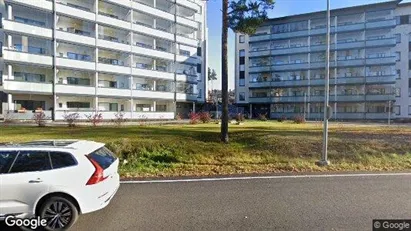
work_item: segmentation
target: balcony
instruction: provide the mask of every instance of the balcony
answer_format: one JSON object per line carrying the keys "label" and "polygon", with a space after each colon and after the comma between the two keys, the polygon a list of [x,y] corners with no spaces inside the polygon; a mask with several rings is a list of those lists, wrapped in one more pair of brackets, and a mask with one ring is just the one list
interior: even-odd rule
{"label": "balcony", "polygon": [[67,4],[60,2],[59,2],[54,6],[56,7],[56,11],[60,14],[70,16],[74,15],[77,17],[91,21],[94,21],[95,19],[95,13],[91,11],[91,9],[86,8],[72,4]]}
{"label": "balcony", "polygon": [[130,89],[118,88],[98,87],[100,88],[97,88],[97,92],[98,96],[103,96],[120,97],[125,97],[129,98],[131,96],[131,92]]}
{"label": "balcony", "polygon": [[7,0],[7,2],[15,3],[21,5],[26,6],[37,9],[48,11],[52,11],[53,9],[53,3],[52,1],[44,0],[36,1],[18,0]]}
{"label": "balcony", "polygon": [[100,47],[109,49],[113,49],[125,52],[131,52],[131,49],[130,44],[129,44],[125,41],[121,41],[120,43],[119,39],[112,37],[105,36],[99,35],[99,38],[97,42],[97,46]]}
{"label": "balcony", "polygon": [[130,75],[131,70],[130,67],[125,65],[122,61],[113,59],[108,59],[100,57],[99,58],[99,63],[97,63],[97,71],[102,72],[111,73],[115,73],[127,75]]}
{"label": "balcony", "polygon": [[341,59],[337,60],[337,66],[342,67],[360,66],[364,66],[365,60],[361,58],[357,58],[355,59]]}
{"label": "balcony", "polygon": [[280,55],[293,54],[304,53],[308,53],[309,51],[309,47],[307,46],[302,46],[300,47],[292,47],[280,49],[275,49],[271,50],[271,55]]}
{"label": "balcony", "polygon": [[179,101],[183,102],[192,101],[196,101],[197,99],[198,94],[197,96],[197,94],[181,93],[176,93],[176,100]]}
{"label": "balcony", "polygon": [[198,29],[198,22],[183,17],[177,16],[177,23],[190,27],[194,29]]}
{"label": "balcony", "polygon": [[272,86],[273,86],[273,82],[271,81],[262,81],[260,82],[250,82],[249,84],[249,88],[268,88]]}
{"label": "balcony", "polygon": [[373,29],[386,28],[395,27],[396,25],[396,19],[390,19],[386,20],[382,20],[370,21],[366,22],[366,29]]}
{"label": "balcony", "polygon": [[394,101],[395,99],[395,95],[393,94],[375,95],[372,95],[368,94],[366,96],[366,100],[369,101]]}
{"label": "balcony", "polygon": [[136,68],[132,68],[132,75],[138,76],[142,76],[147,77],[165,79],[170,80],[174,80],[174,73],[170,72],[163,72],[150,69]]}
{"label": "balcony", "polygon": [[[365,78],[363,77],[337,77],[337,84],[343,85],[344,84],[363,84],[365,80]],[[335,79],[330,79],[330,83],[333,84],[335,83]]]}
{"label": "balcony", "polygon": [[3,82],[3,88],[4,92],[9,93],[21,93],[32,94],[51,95],[52,93],[52,85],[51,83],[41,82],[27,82],[12,80],[5,79]]}
{"label": "balcony", "polygon": [[381,84],[385,83],[389,84],[390,83],[394,84],[396,81],[396,76],[394,75],[388,75],[386,76],[367,76],[366,79],[366,83],[371,84]]}
{"label": "balcony", "polygon": [[38,36],[49,39],[52,38],[52,29],[38,26],[32,25],[27,24],[9,20],[4,19],[3,22],[3,28],[5,31],[12,32],[17,32],[30,35]]}
{"label": "balcony", "polygon": [[395,64],[396,62],[396,57],[394,56],[388,56],[390,57],[385,57],[371,58],[367,58],[366,60],[366,64],[369,65],[378,65],[391,64]]}
{"label": "balcony", "polygon": [[134,45],[136,46],[132,46],[132,52],[136,54],[144,55],[163,59],[174,60],[174,54],[172,53],[159,50],[151,48],[145,47],[142,45]]}
{"label": "balcony", "polygon": [[180,43],[195,47],[199,46],[198,45],[198,41],[195,39],[179,35],[178,34],[176,39],[178,43]]}
{"label": "balcony", "polygon": [[309,81],[307,80],[286,80],[284,81],[273,81],[271,84],[271,86],[276,87],[292,87],[303,86],[307,86],[309,85]]}
{"label": "balcony", "polygon": [[176,0],[177,5],[181,5],[194,10],[198,13],[202,13],[199,11],[201,10],[200,6],[195,3],[193,2],[195,1],[183,0]]}
{"label": "balcony", "polygon": [[265,66],[250,66],[249,68],[249,72],[251,73],[255,72],[253,73],[258,72],[266,72],[274,70],[274,68],[268,65],[263,65]]}
{"label": "balcony", "polygon": [[392,46],[396,46],[396,38],[385,38],[387,39],[383,39],[367,40],[366,43],[366,47],[375,47]]}
{"label": "balcony", "polygon": [[82,31],[71,28],[66,31],[63,30],[63,28],[59,28],[61,29],[56,30],[56,39],[63,41],[67,41],[73,43],[78,43],[90,46],[95,46],[95,38],[90,36],[91,32]]}
{"label": "balcony", "polygon": [[250,43],[255,42],[270,41],[271,39],[271,34],[261,34],[259,35],[254,35],[249,37],[249,39]]}
{"label": "balcony", "polygon": [[329,99],[333,102],[337,101],[338,102],[361,102],[365,101],[365,95],[357,94],[359,95],[330,95]]}
{"label": "balcony", "polygon": [[352,49],[363,48],[364,46],[364,41],[354,41],[352,42],[347,42],[341,43],[337,43],[334,47],[335,50],[343,50]]}
{"label": "balcony", "polygon": [[56,84],[55,89],[56,93],[63,94],[74,95],[72,94],[79,95],[88,95],[88,96],[97,94],[96,93],[96,91],[95,87],[91,86],[76,85]]}
{"label": "balcony", "polygon": [[101,12],[99,12],[99,13],[97,16],[97,22],[101,23],[102,24],[110,25],[114,27],[119,27],[123,29],[129,30],[130,28],[130,22],[125,21],[120,19],[115,15],[112,15]]}
{"label": "balcony", "polygon": [[271,52],[269,49],[264,49],[266,50],[253,50],[249,52],[249,57],[257,57],[270,56]]}
{"label": "balcony", "polygon": [[132,4],[132,8],[141,12],[152,15],[153,16],[162,18],[170,21],[174,21],[174,15],[172,14],[159,9],[148,6],[139,2],[133,1]]}
{"label": "balcony", "polygon": [[[152,26],[139,23],[134,23],[132,26],[133,31],[140,33],[147,34],[145,35],[153,36],[161,38],[168,40],[174,40],[174,35],[171,33],[157,29],[154,29]],[[197,43],[196,44],[197,46]]]}
{"label": "balcony", "polygon": [[155,99],[162,99],[173,100],[174,98],[174,93],[172,92],[151,91],[140,90],[134,89],[136,90],[132,90],[132,97],[136,98]]}
{"label": "balcony", "polygon": [[273,70],[280,71],[291,70],[295,70],[308,69],[309,67],[309,63],[305,62],[300,62],[302,63],[297,63],[279,64],[274,64],[272,68]]}
{"label": "balcony", "polygon": [[22,63],[26,63],[39,65],[44,66],[52,66],[53,62],[53,58],[52,56],[37,54],[28,53],[20,51],[4,48],[3,49],[3,57],[6,62]]}
{"label": "balcony", "polygon": [[351,23],[339,24],[337,27],[337,32],[346,32],[355,31],[364,30],[364,22],[360,22],[358,23]]}
{"label": "balcony", "polygon": [[182,73],[178,74],[177,72],[176,79],[177,81],[182,82],[194,83],[198,83],[198,78],[196,73],[196,75],[192,75],[180,74]]}
{"label": "balcony", "polygon": [[95,71],[95,62],[91,61],[82,60],[72,59],[67,58],[57,57],[56,62],[56,66],[63,67],[71,69],[73,68],[86,70]]}

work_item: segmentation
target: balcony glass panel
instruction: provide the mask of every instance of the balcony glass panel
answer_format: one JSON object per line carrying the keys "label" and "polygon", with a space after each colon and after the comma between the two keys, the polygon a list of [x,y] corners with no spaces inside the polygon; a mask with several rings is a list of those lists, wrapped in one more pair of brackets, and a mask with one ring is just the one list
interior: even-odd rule
{"label": "balcony glass panel", "polygon": [[125,44],[129,44],[128,33],[127,31],[105,26],[101,26],[100,24],[99,29],[99,39],[107,40],[108,41],[120,43]]}
{"label": "balcony glass panel", "polygon": [[94,49],[89,47],[83,46],[75,45],[64,43],[58,43],[57,50],[57,55],[58,57],[71,59],[85,61],[94,61]]}
{"label": "balcony glass panel", "polygon": [[99,52],[98,62],[101,63],[113,65],[124,66],[129,66],[129,54],[125,53],[118,52],[100,49]]}
{"label": "balcony glass panel", "polygon": [[56,26],[58,30],[84,36],[93,37],[95,36],[95,25],[94,23],[83,20],[76,19],[63,16],[59,16],[57,21]]}
{"label": "balcony glass panel", "polygon": [[95,75],[93,72],[89,72],[73,70],[65,69],[58,69],[57,76],[57,83],[60,84],[70,85],[85,86],[90,86],[94,85],[94,81]]}
{"label": "balcony glass panel", "polygon": [[137,11],[134,11],[133,14],[133,22],[136,24],[151,28],[155,27],[154,26],[154,22],[153,17],[147,14],[142,13]]}
{"label": "balcony glass panel", "polygon": [[70,7],[71,7],[82,10],[90,12],[94,12],[94,5],[93,7],[94,1],[88,0],[81,1],[69,0],[57,0],[56,3],[66,5]]}
{"label": "balcony glass panel", "polygon": [[106,2],[99,0],[98,5],[99,9],[99,14],[102,15],[116,19],[129,22],[130,20],[130,16],[129,12],[130,10],[126,8]]}
{"label": "balcony glass panel", "polygon": [[[32,54],[47,55],[51,55],[51,51],[52,43],[50,40],[42,39],[34,37],[23,36],[17,35],[12,35],[11,38],[13,43],[13,47],[10,48],[11,50],[28,53]],[[8,40],[8,36],[6,36],[6,44],[8,43],[7,38]]]}
{"label": "balcony glass panel", "polygon": [[[29,25],[41,27],[50,28],[53,26],[53,14],[46,12],[18,5],[13,5],[12,11],[13,15],[13,21]],[[30,11],[30,14],[26,13]],[[6,15],[5,18],[9,18]]]}

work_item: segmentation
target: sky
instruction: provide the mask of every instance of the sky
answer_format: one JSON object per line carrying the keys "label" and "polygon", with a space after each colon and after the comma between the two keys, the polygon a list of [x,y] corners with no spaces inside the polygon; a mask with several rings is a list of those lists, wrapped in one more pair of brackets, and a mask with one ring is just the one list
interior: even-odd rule
{"label": "sky", "polygon": [[[216,70],[218,80],[213,81],[213,89],[221,89],[221,23],[222,19],[221,8],[222,3],[221,0],[208,0],[207,12],[208,34],[208,38],[209,42],[208,47],[208,56],[209,67]],[[307,13],[315,11],[319,11],[326,10],[326,0],[277,0],[274,9],[268,12],[268,16],[271,18],[297,14]],[[229,28],[228,49],[228,67],[229,89],[234,89],[234,67],[235,45],[235,39],[234,34]],[[347,7],[389,1],[387,0],[330,0],[330,5],[331,9]],[[403,2],[411,2],[411,0],[403,0]]]}

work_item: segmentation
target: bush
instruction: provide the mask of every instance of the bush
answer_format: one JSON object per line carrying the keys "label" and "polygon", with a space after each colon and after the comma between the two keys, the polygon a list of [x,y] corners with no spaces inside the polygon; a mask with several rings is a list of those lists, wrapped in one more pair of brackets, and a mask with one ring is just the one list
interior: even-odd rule
{"label": "bush", "polygon": [[115,126],[120,126],[125,122],[128,120],[124,118],[125,113],[123,112],[119,112],[115,114],[115,119],[112,120],[112,122],[113,122],[117,125]]}
{"label": "bush", "polygon": [[305,116],[299,115],[297,116],[295,116],[294,119],[294,123],[299,124],[305,123],[306,121],[304,117]]}
{"label": "bush", "polygon": [[263,113],[265,114],[260,114],[258,115],[258,119],[261,121],[267,121],[267,116],[266,118],[267,114],[268,113]]}
{"label": "bush", "polygon": [[200,122],[201,121],[204,123],[208,123],[212,120],[211,116],[209,112],[202,112],[198,113],[199,115]]}
{"label": "bush", "polygon": [[182,115],[181,117],[180,113],[177,113],[175,117],[176,120],[182,120]]}
{"label": "bush", "polygon": [[66,111],[63,116],[64,121],[66,121],[67,122],[69,127],[75,127],[76,125],[76,123],[80,117],[79,113],[69,113],[69,115]]}
{"label": "bush", "polygon": [[284,115],[281,116],[281,117],[276,120],[279,122],[283,122],[287,120],[287,117]]}
{"label": "bush", "polygon": [[199,113],[191,112],[190,111],[189,116],[190,124],[197,124],[199,122],[200,118],[200,117]]}
{"label": "bush", "polygon": [[240,113],[239,112],[236,116],[236,122],[241,123],[239,122],[244,122],[245,120],[244,115]]}
{"label": "bush", "polygon": [[95,113],[93,114],[85,115],[86,119],[87,117],[88,122],[92,123],[93,126],[97,126],[97,124],[101,123],[103,121],[103,117],[101,113]]}
{"label": "bush", "polygon": [[46,113],[42,112],[38,112],[33,115],[33,119],[38,126],[41,127],[45,127],[46,125],[46,120],[50,119],[44,114]]}

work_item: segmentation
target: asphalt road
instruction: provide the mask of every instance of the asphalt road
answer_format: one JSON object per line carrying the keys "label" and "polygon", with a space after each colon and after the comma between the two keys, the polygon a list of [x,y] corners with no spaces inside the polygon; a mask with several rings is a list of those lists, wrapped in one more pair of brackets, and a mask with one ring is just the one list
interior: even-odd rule
{"label": "asphalt road", "polygon": [[122,184],[117,194],[108,207],[101,211],[81,216],[72,231],[99,231],[176,230],[372,230],[372,219],[386,218],[397,219],[411,219],[411,175],[407,176],[366,176],[303,178],[257,179],[218,181],[134,184]]}

